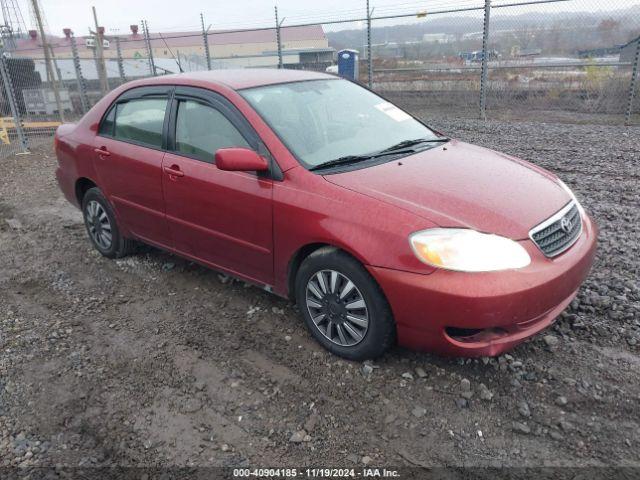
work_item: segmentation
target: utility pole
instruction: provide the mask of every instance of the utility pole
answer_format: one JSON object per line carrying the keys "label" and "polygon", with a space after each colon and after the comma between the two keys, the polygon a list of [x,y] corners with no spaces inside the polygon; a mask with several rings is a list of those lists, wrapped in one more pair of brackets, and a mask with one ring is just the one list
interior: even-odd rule
{"label": "utility pole", "polygon": [[51,59],[51,54],[52,50],[50,50],[46,37],[43,24],[42,17],[39,7],[38,0],[32,0],[32,6],[40,34],[44,53],[47,76],[47,80],[50,84],[54,92],[54,96],[60,119],[63,124],[65,121],[64,114],[59,89],[55,77],[55,75]]}
{"label": "utility pole", "polygon": [[488,48],[488,42],[490,30],[489,26],[490,22],[491,0],[485,0],[484,19],[483,33],[482,56],[481,78],[480,87],[480,120],[486,120],[486,93],[488,77],[488,59],[489,55]]}
{"label": "utility pole", "polygon": [[176,53],[177,61],[176,59],[180,72],[183,72],[184,70],[182,66],[181,57],[180,51],[176,49]]}
{"label": "utility pole", "polygon": [[123,60],[122,51],[120,43],[120,38],[116,36],[115,39],[116,44],[117,62],[118,66],[119,74],[120,77],[123,82],[127,80],[126,79]]}
{"label": "utility pole", "polygon": [[280,27],[282,22],[279,21],[278,16],[278,9],[275,5],[275,10],[276,32],[277,49],[278,61],[278,69],[282,69],[283,67],[282,48]]}
{"label": "utility pole", "polygon": [[103,95],[108,92],[109,88],[106,71],[103,48],[104,32],[104,27],[99,27],[95,5],[92,8],[96,32],[95,33],[96,53],[98,73],[101,90]]}
{"label": "utility pole", "polygon": [[82,74],[81,63],[78,52],[76,40],[74,35],[72,31],[69,34],[69,36],[73,58],[73,62],[75,70],[79,95],[82,109],[83,113],[87,112],[89,108],[89,104],[88,100],[86,84],[85,80]]}
{"label": "utility pole", "polygon": [[146,20],[140,20],[143,26],[143,30],[145,41],[147,47],[150,70],[152,76],[157,76],[157,73],[155,65],[149,32],[148,27]]}
{"label": "utility pole", "polygon": [[371,45],[371,20],[372,12],[370,9],[370,4],[369,0],[366,0],[367,18],[367,56],[368,78],[368,87],[371,89],[373,85],[373,67],[371,54],[372,50]]}
{"label": "utility pole", "polygon": [[29,153],[27,138],[23,129],[21,114],[15,96],[15,91],[13,83],[7,67],[7,60],[2,49],[0,47],[0,73],[6,96],[6,100],[8,101],[13,119],[16,132],[20,144],[21,152],[24,153]]}
{"label": "utility pole", "polygon": [[627,108],[625,118],[625,125],[631,125],[631,118],[633,110],[634,99],[637,86],[639,72],[640,66],[640,36],[636,41],[636,47],[629,90],[628,97]]}
{"label": "utility pole", "polygon": [[203,13],[201,13],[200,16],[201,17],[202,33],[203,37],[206,60],[207,69],[211,71],[211,62],[209,46],[208,41],[208,29],[205,30],[205,26]]}

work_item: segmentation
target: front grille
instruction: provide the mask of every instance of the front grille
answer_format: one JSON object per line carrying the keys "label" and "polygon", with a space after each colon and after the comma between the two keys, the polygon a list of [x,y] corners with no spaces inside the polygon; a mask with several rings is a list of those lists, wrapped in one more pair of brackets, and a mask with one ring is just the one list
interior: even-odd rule
{"label": "front grille", "polygon": [[573,245],[578,238],[582,230],[582,221],[579,209],[575,202],[572,202],[547,220],[530,231],[530,237],[546,257],[553,257],[563,252]]}

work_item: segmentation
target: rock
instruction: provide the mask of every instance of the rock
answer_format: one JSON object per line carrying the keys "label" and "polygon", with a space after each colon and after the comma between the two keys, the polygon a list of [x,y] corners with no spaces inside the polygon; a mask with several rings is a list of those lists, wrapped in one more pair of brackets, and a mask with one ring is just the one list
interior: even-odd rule
{"label": "rock", "polygon": [[304,426],[304,430],[309,433],[313,431],[319,419],[319,415],[314,411],[309,417],[305,423]]}
{"label": "rock", "polygon": [[367,456],[363,456],[361,460],[361,461],[364,465],[368,465],[374,460],[371,457]]}
{"label": "rock", "polygon": [[559,340],[556,336],[552,335],[544,335],[543,339],[547,346],[551,348],[557,346],[559,342]]}
{"label": "rock", "polygon": [[468,400],[464,398],[460,398],[456,399],[456,405],[460,408],[467,408],[468,406]]}
{"label": "rock", "polygon": [[568,432],[572,430],[573,430],[573,425],[565,420],[560,420],[558,423],[558,424],[563,431]]}
{"label": "rock", "polygon": [[564,439],[564,437],[561,433],[556,430],[551,430],[549,433],[549,434],[554,440],[558,440],[559,441]]}
{"label": "rock", "polygon": [[359,459],[358,455],[354,454],[348,454],[347,456],[347,460],[348,460],[352,463],[358,463]]}
{"label": "rock", "polygon": [[523,434],[529,434],[531,431],[530,426],[529,428],[526,424],[519,422],[513,422],[512,427],[514,431]]}
{"label": "rock", "polygon": [[564,406],[567,405],[568,401],[566,397],[562,396],[558,396],[555,401],[556,405],[560,406]]}
{"label": "rock", "polygon": [[284,338],[287,342],[291,341],[292,337],[290,335],[286,335]]}
{"label": "rock", "polygon": [[405,372],[402,374],[402,378],[404,378],[408,380],[412,380],[414,379],[413,375],[409,372]]}
{"label": "rock", "polygon": [[478,388],[480,399],[487,401],[491,401],[494,395],[483,383],[481,383]]}
{"label": "rock", "polygon": [[194,387],[198,390],[201,391],[205,389],[206,385],[203,381],[197,381],[194,383]]}
{"label": "rock", "polygon": [[465,399],[468,400],[472,398],[473,396],[473,392],[471,389],[471,384],[469,380],[465,378],[463,378],[460,383],[461,396]]}
{"label": "rock", "polygon": [[169,271],[175,268],[175,263],[171,262],[165,262],[162,267],[163,271]]}
{"label": "rock", "polygon": [[461,396],[465,399],[470,400],[473,396],[474,395],[473,391],[469,390],[470,391],[463,391],[461,394]]}
{"label": "rock", "polygon": [[416,417],[418,418],[423,417],[426,413],[426,409],[422,407],[418,406],[412,410],[412,414]]}
{"label": "rock", "polygon": [[364,364],[362,368],[362,373],[366,376],[367,376],[374,372],[372,371],[374,370],[372,366],[368,364]]}
{"label": "rock", "polygon": [[460,383],[460,388],[462,392],[467,392],[471,390],[471,384],[469,380],[465,378],[463,378]]}
{"label": "rock", "polygon": [[528,404],[526,401],[522,401],[518,403],[518,411],[520,415],[526,418],[527,418],[531,416],[531,412]]}
{"label": "rock", "polygon": [[304,429],[293,433],[289,439],[290,442],[295,443],[307,442],[311,440],[311,438]]}
{"label": "rock", "polygon": [[415,372],[418,378],[425,378],[428,376],[426,372],[423,368],[419,367],[418,366],[415,370]]}
{"label": "rock", "polygon": [[6,219],[7,226],[8,224],[12,229],[17,230],[24,228],[22,224],[18,219],[14,218],[9,218],[11,219]]}
{"label": "rock", "polygon": [[192,413],[196,412],[202,408],[202,403],[196,398],[188,398],[180,407],[180,409],[182,413]]}

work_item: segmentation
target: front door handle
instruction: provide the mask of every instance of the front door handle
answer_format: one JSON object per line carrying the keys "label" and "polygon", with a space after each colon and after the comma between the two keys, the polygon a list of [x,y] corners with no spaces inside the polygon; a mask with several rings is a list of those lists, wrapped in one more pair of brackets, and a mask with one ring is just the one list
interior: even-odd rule
{"label": "front door handle", "polygon": [[94,152],[101,156],[109,156],[111,155],[109,151],[104,147],[100,148],[96,148],[95,147]]}
{"label": "front door handle", "polygon": [[184,173],[181,171],[177,165],[174,165],[170,167],[167,166],[163,167],[164,172],[169,175],[175,177],[183,177]]}

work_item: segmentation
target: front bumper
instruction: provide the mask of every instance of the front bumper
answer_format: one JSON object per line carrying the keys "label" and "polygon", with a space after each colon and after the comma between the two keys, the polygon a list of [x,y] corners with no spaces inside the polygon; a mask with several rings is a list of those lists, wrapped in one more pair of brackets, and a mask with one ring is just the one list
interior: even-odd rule
{"label": "front bumper", "polygon": [[[381,286],[389,302],[396,321],[399,344],[412,349],[433,351],[440,354],[460,356],[496,356],[549,326],[571,301],[589,272],[595,255],[597,228],[587,215],[583,218],[583,232],[574,245],[565,252],[552,259],[546,258],[530,240],[521,241],[533,260],[530,265],[521,269],[497,272],[471,273],[438,270],[431,274],[424,275],[376,267],[368,267],[370,272]],[[468,331],[466,335],[451,335],[463,329]]]}

